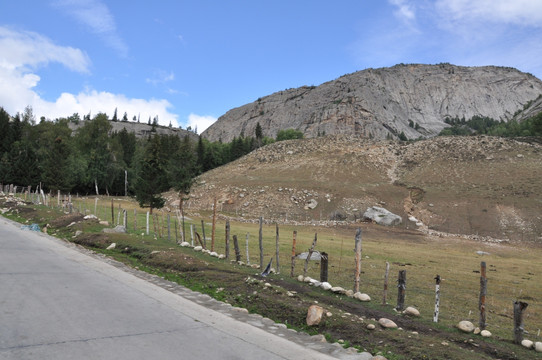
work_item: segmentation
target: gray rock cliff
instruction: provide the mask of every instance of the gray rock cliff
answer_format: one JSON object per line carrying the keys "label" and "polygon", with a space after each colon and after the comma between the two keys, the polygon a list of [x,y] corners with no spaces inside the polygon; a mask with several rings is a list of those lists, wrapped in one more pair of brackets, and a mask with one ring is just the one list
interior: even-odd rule
{"label": "gray rock cliff", "polygon": [[254,136],[256,125],[260,123],[264,136],[275,137],[279,130],[293,128],[302,131],[306,137],[315,137],[319,134],[355,134],[370,138],[383,139],[390,135],[395,138],[402,132],[410,139],[435,136],[447,126],[444,121],[447,117],[471,118],[476,115],[507,121],[511,119],[529,102],[533,103],[542,93],[542,81],[531,75],[512,68],[491,66],[475,67],[464,67],[447,64],[429,65],[414,64],[406,65],[401,64],[389,68],[369,69],[346,75],[316,87],[305,86],[282,91],[260,98],[254,102],[231,110],[222,116],[201,135],[212,141],[222,140],[226,143],[242,133],[246,136]]}

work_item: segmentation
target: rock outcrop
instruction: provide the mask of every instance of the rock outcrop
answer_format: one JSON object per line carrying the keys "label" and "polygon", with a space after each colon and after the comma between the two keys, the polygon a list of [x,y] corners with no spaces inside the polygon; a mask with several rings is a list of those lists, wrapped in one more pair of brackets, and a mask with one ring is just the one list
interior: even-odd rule
{"label": "rock outcrop", "polygon": [[408,139],[434,136],[447,126],[444,120],[448,118],[470,118],[476,115],[507,121],[524,110],[528,110],[522,117],[533,114],[539,107],[539,96],[542,92],[542,81],[533,76],[512,68],[491,66],[477,67],[465,67],[448,64],[428,65],[414,64],[404,65],[400,64],[389,68],[369,69],[349,74],[317,86],[307,86],[281,91],[258,99],[252,103],[228,111],[201,135],[210,140],[228,142],[239,135],[254,136],[256,127],[259,122],[264,136],[275,137],[279,130],[291,128],[302,131],[306,137],[316,137],[323,134],[354,134],[369,138],[384,139],[390,135],[395,139],[403,132]]}

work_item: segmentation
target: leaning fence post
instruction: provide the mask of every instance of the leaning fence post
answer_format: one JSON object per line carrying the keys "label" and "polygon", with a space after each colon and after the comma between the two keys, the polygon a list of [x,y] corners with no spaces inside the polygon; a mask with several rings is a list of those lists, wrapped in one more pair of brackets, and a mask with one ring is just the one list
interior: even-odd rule
{"label": "leaning fence post", "polygon": [[321,260],[320,265],[321,263],[320,274],[320,281],[323,282],[327,282],[328,280],[328,255],[326,252],[322,252],[321,255]]}
{"label": "leaning fence post", "polygon": [[523,313],[529,304],[524,302],[519,301],[515,301],[513,309],[514,309],[514,340],[515,344],[521,344],[523,337],[524,330],[523,319]]}
{"label": "leaning fence post", "polygon": [[387,303],[388,282],[389,273],[389,269],[390,267],[389,262],[386,262],[386,265],[384,279],[384,283],[383,296],[382,305],[386,305]]}
{"label": "leaning fence post", "polygon": [[170,227],[171,223],[170,218],[170,213],[168,213],[167,216],[167,231],[168,241],[172,240],[171,239],[171,234]]}
{"label": "leaning fence post", "polygon": [[237,262],[241,261],[241,256],[238,241],[237,235],[233,235],[234,248],[235,252],[236,260]]}
{"label": "leaning fence post", "polygon": [[485,329],[486,325],[486,311],[485,307],[487,291],[486,265],[486,262],[481,262],[481,269],[480,284],[479,307],[480,315],[479,322],[479,326],[481,330]]}
{"label": "leaning fence post", "polygon": [[259,222],[259,241],[260,259],[260,269],[263,269],[263,263],[264,261],[263,256],[264,258],[263,251],[263,238],[262,229],[263,223],[263,219],[260,215]]}
{"label": "leaning fence post", "polygon": [[225,229],[225,258],[228,259],[229,257],[229,252],[230,234],[230,225],[229,220],[226,220]]}
{"label": "leaning fence post", "polygon": [[362,232],[361,228],[358,228],[356,232],[355,239],[355,268],[354,289],[354,293],[359,292],[360,276],[361,268],[361,264],[362,242]]}
{"label": "leaning fence post", "polygon": [[315,236],[310,249],[309,250],[307,257],[304,264],[304,268],[303,277],[307,276],[306,275],[307,270],[309,261],[311,258],[315,248],[317,240],[317,233],[315,233]]}
{"label": "leaning fence post", "polygon": [[203,241],[205,246],[203,247],[206,247],[206,237],[205,232],[204,221],[202,218],[201,222],[202,230]]}
{"label": "leaning fence post", "polygon": [[279,255],[279,228],[277,223],[276,225],[276,270],[276,274],[280,274],[280,270]]}
{"label": "leaning fence post", "polygon": [[291,277],[294,277],[295,262],[296,256],[295,251],[296,253],[296,243],[297,231],[293,231],[293,240],[292,247],[291,266]]}
{"label": "leaning fence post", "polygon": [[399,271],[398,281],[397,279],[398,285],[397,284],[398,290],[398,296],[396,310],[400,311],[404,309],[404,305],[406,288],[406,270],[401,270],[402,271]]}
{"label": "leaning fence post", "polygon": [[441,279],[440,275],[437,274],[435,278],[436,283],[435,292],[435,308],[434,313],[433,322],[437,323],[438,322],[440,303],[440,285]]}
{"label": "leaning fence post", "polygon": [[249,254],[249,234],[247,231],[246,238],[246,264],[249,265],[250,265]]}
{"label": "leaning fence post", "polygon": [[211,247],[211,249],[212,253],[214,251],[215,239],[216,218],[216,216],[217,200],[215,196],[213,206],[212,230]]}

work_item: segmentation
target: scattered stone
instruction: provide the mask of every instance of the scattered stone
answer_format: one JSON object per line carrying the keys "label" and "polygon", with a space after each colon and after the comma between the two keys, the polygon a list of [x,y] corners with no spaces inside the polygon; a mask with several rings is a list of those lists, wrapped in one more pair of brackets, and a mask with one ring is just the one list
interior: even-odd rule
{"label": "scattered stone", "polygon": [[367,209],[363,216],[365,218],[372,220],[376,223],[380,225],[390,226],[402,224],[402,218],[397,215],[392,213],[386,209],[378,206],[374,206]]}
{"label": "scattered stone", "polygon": [[332,313],[330,312],[326,312],[326,316],[329,317],[333,316],[332,315]]}
{"label": "scattered stone", "polygon": [[287,291],[287,296],[290,297],[294,297],[295,295],[296,294],[290,291]]}
{"label": "scattered stone", "polygon": [[100,225],[109,226],[109,222],[104,220],[103,220],[99,221],[99,223]]}
{"label": "scattered stone", "polygon": [[323,289],[327,291],[328,290],[332,289],[331,283],[330,285],[328,282],[324,282],[319,286]]}
{"label": "scattered stone", "polygon": [[312,286],[319,287],[322,283],[319,281],[315,279],[311,279],[309,284]]}
{"label": "scattered stone", "polygon": [[110,250],[115,249],[116,245],[116,243],[113,243],[109,245],[106,249],[106,250]]}
{"label": "scattered stone", "polygon": [[93,219],[97,219],[97,217],[95,215],[91,214],[89,215],[84,216],[83,220],[84,219],[86,220]]}
{"label": "scattered stone", "polygon": [[303,275],[299,275],[297,278],[297,279],[299,282],[303,282],[304,280],[304,279]]}
{"label": "scattered stone", "polygon": [[306,210],[311,209],[315,209],[317,207],[318,203],[315,199],[310,199],[305,205],[305,207],[304,207]]}
{"label": "scattered stone", "polygon": [[480,334],[482,337],[486,337],[487,338],[492,336],[492,333],[490,331],[486,330],[482,330],[480,333]]}
{"label": "scattered stone", "polygon": [[542,352],[542,342],[535,342],[535,351],[538,352]]}
{"label": "scattered stone", "polygon": [[264,287],[269,288],[273,286],[271,284],[266,282],[264,285]]}
{"label": "scattered stone", "polygon": [[533,341],[527,339],[523,339],[525,340],[522,340],[521,345],[525,347],[526,348],[530,349],[532,348],[534,344]]}
{"label": "scattered stone", "polygon": [[477,335],[480,334],[481,330],[479,327],[476,327],[473,332],[473,334]]}
{"label": "scattered stone", "polygon": [[441,345],[445,346],[449,346],[449,343],[445,341],[444,341],[440,343],[442,344]]}
{"label": "scattered stone", "polygon": [[307,276],[308,277],[304,277],[303,281],[306,283],[310,283],[312,279],[313,278],[311,278]]}
{"label": "scattered stone", "polygon": [[477,254],[481,256],[486,255],[490,255],[490,253],[483,251],[476,251],[476,255]]}
{"label": "scattered stone", "polygon": [[377,327],[373,324],[368,324],[367,327],[368,330],[373,330]]}
{"label": "scattered stone", "polygon": [[194,249],[196,251],[202,251],[203,247],[202,249],[202,246],[195,246]]}
{"label": "scattered stone", "polygon": [[223,254],[221,254],[217,256],[219,257],[217,258],[221,259],[225,259],[225,255]]}
{"label": "scattered stone", "polygon": [[180,246],[183,247],[189,247],[190,245],[190,243],[188,242],[181,242]]}
{"label": "scattered stone", "polygon": [[420,316],[420,313],[416,308],[412,307],[407,307],[403,312],[404,315],[418,317]]}
{"label": "scattered stone", "polygon": [[125,227],[121,225],[118,225],[113,228],[104,228],[102,231],[102,232],[107,233],[126,233],[126,229]]}
{"label": "scattered stone", "polygon": [[354,298],[360,301],[365,302],[371,301],[371,299],[369,295],[363,293],[357,292],[354,294]]}
{"label": "scattered stone", "polygon": [[75,225],[76,223],[77,222],[72,222],[68,225],[66,226],[69,227],[70,227]]}
{"label": "scattered stone", "polygon": [[336,286],[338,287],[332,287],[330,290],[335,293],[345,294],[346,292],[346,291],[344,288],[340,287]]}
{"label": "scattered stone", "polygon": [[474,331],[475,327],[470,321],[460,321],[457,326],[457,328],[463,332],[467,333],[471,333]]}
{"label": "scattered stone", "polygon": [[82,234],[84,232],[80,230],[77,230],[75,233],[75,237],[76,237]]}
{"label": "scattered stone", "polygon": [[[319,261],[321,260],[321,256],[320,252],[316,251],[313,251],[309,260],[314,260]],[[297,255],[297,258],[302,260],[306,260],[308,256],[308,252],[304,252]]]}
{"label": "scattered stone", "polygon": [[213,257],[218,257],[218,253],[213,251],[213,253],[212,251],[209,255]]}
{"label": "scattered stone", "polygon": [[323,313],[324,313],[324,309],[321,307],[317,305],[311,305],[308,310],[306,321],[307,325],[310,326],[318,325],[321,322]]}
{"label": "scattered stone", "polygon": [[381,355],[377,355],[372,357],[371,356],[370,360],[386,360],[388,359]]}
{"label": "scattered stone", "polygon": [[345,294],[347,296],[352,298],[353,296],[354,298],[354,294],[353,290],[350,289],[346,291]]}
{"label": "scattered stone", "polygon": [[396,323],[389,319],[385,318],[382,318],[378,320],[378,321],[381,326],[385,328],[396,328],[398,327]]}

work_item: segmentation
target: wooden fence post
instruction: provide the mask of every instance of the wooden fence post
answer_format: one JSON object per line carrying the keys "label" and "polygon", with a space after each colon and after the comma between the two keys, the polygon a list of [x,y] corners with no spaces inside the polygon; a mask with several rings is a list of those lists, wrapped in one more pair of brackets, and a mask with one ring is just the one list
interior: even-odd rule
{"label": "wooden fence post", "polygon": [[123,210],[123,225],[125,229],[126,230],[127,230],[128,224],[127,210]]}
{"label": "wooden fence post", "polygon": [[480,288],[479,303],[480,318],[479,319],[479,326],[481,330],[484,330],[486,326],[486,311],[485,307],[487,291],[486,265],[486,263],[482,261],[481,264]]}
{"label": "wooden fence post", "polygon": [[214,251],[215,239],[216,218],[216,216],[217,200],[215,196],[214,200],[213,209],[212,229],[211,247],[211,251]]}
{"label": "wooden fence post", "polygon": [[191,245],[194,246],[194,224],[190,224],[190,231],[191,241]]}
{"label": "wooden fence post", "polygon": [[515,301],[513,309],[514,309],[514,340],[515,344],[521,344],[523,337],[524,330],[523,319],[523,313],[529,304],[524,302],[519,301]]}
{"label": "wooden fence post", "polygon": [[237,235],[233,235],[233,239],[235,252],[236,261],[238,262],[241,261],[241,256],[238,241]]}
{"label": "wooden fence post", "polygon": [[137,231],[137,210],[138,209],[134,208],[134,231]]}
{"label": "wooden fence post", "polygon": [[149,213],[147,210],[146,217],[146,235],[149,235]]}
{"label": "wooden fence post", "polygon": [[405,297],[406,289],[406,270],[401,270],[400,272],[399,270],[398,283],[398,296],[396,310],[401,312],[404,308]]}
{"label": "wooden fence post", "polygon": [[259,241],[260,259],[260,269],[263,269],[264,258],[263,249],[263,238],[262,229],[263,223],[263,219],[260,215],[259,222]]}
{"label": "wooden fence post", "polygon": [[303,277],[305,277],[307,272],[308,266],[309,261],[312,256],[315,247],[317,242],[317,233],[315,233],[315,236],[310,249],[309,250],[308,255],[306,259],[304,264],[304,268]]}
{"label": "wooden fence post", "polygon": [[361,268],[361,264],[362,242],[362,232],[361,228],[357,228],[356,234],[355,237],[355,263],[356,261],[355,268],[354,289],[354,293],[359,292],[360,276]]}
{"label": "wooden fence post", "polygon": [[322,252],[321,255],[321,260],[320,265],[321,263],[320,272],[320,281],[323,282],[327,282],[328,280],[328,255],[326,252]]}
{"label": "wooden fence post", "polygon": [[436,283],[435,292],[435,307],[433,319],[433,322],[437,323],[438,321],[440,305],[440,285],[441,279],[440,275],[437,274],[435,278]]}
{"label": "wooden fence post", "polygon": [[229,220],[226,220],[225,229],[225,258],[228,259],[229,257],[229,252],[230,234],[230,225]]}
{"label": "wooden fence post", "polygon": [[246,261],[247,265],[250,265],[249,254],[249,234],[247,231],[246,236]]}
{"label": "wooden fence post", "polygon": [[280,270],[279,253],[279,228],[277,223],[276,226],[276,274],[280,274]]}
{"label": "wooden fence post", "polygon": [[112,217],[111,225],[114,226],[114,202],[112,198],[111,201],[111,219]]}
{"label": "wooden fence post", "polygon": [[292,247],[291,266],[291,272],[290,276],[293,277],[294,277],[295,262],[296,256],[296,243],[297,231],[293,231],[293,240]]}
{"label": "wooden fence post", "polygon": [[94,214],[95,216],[99,216],[97,214],[97,209],[98,197],[95,198]]}
{"label": "wooden fence post", "polygon": [[203,247],[206,247],[206,237],[205,232],[204,221],[202,218],[201,222],[202,230],[203,241],[205,246]]}
{"label": "wooden fence post", "polygon": [[383,296],[382,305],[386,305],[387,303],[388,282],[389,273],[389,269],[390,267],[389,262],[386,262],[385,272],[384,281],[384,285]]}
{"label": "wooden fence post", "polygon": [[171,224],[170,219],[170,215],[168,212],[167,217],[167,231],[168,241],[172,240],[171,239],[171,235],[170,226]]}
{"label": "wooden fence post", "polygon": [[176,215],[174,219],[175,235],[175,240],[176,244],[179,244],[178,239],[178,224],[177,217]]}

